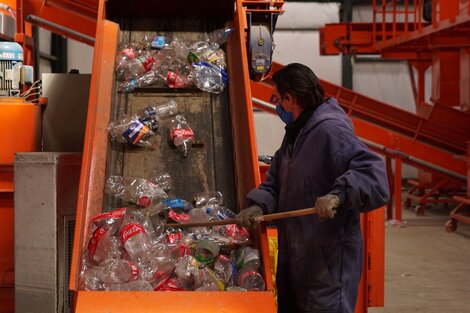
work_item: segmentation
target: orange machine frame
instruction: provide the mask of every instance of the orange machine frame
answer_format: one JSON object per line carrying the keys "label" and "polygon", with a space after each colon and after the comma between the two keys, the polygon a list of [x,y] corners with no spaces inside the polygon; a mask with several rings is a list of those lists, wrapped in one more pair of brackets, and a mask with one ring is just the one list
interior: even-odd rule
{"label": "orange machine frame", "polygon": [[13,179],[14,175],[13,171],[14,155],[17,152],[30,152],[35,151],[39,148],[40,128],[40,106],[24,100],[24,98],[2,98],[0,101],[0,133],[4,134],[8,134],[2,141],[0,152],[0,220],[3,224],[0,228],[0,312],[14,312],[14,202],[14,184]]}
{"label": "orange machine frame", "polygon": [[[266,232],[262,229],[260,235],[260,245],[263,256],[266,278],[267,292],[245,292],[242,297],[237,293],[199,292],[95,292],[78,290],[81,255],[87,236],[87,223],[91,216],[101,211],[105,177],[106,159],[108,144],[107,127],[110,116],[114,78],[114,59],[118,42],[119,25],[106,20],[104,1],[100,1],[98,16],[92,77],[80,183],[78,197],[76,225],[70,281],[70,289],[75,291],[75,312],[101,312],[105,311],[124,312],[130,307],[139,312],[154,312],[158,310],[167,310],[170,306],[173,312],[185,312],[192,311],[217,312],[225,311],[238,312],[276,312],[269,262]],[[241,1],[235,1],[236,9],[233,25],[237,32],[230,38],[227,46],[230,86],[231,110],[236,168],[237,201],[241,209],[246,203],[245,194],[260,182],[255,139],[245,40],[246,15]]]}

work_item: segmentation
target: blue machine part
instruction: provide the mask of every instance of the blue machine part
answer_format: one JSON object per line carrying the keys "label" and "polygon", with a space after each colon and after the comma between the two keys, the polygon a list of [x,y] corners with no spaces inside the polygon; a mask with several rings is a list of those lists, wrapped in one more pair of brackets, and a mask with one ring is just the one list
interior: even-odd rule
{"label": "blue machine part", "polygon": [[5,61],[13,61],[14,63],[19,62],[23,62],[23,50],[21,46],[18,43],[14,42],[0,42],[0,60]]}

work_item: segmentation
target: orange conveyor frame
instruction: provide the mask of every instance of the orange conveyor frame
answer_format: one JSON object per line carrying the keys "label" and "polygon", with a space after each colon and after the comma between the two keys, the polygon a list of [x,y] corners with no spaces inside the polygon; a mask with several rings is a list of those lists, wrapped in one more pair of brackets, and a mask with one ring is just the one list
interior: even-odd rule
{"label": "orange conveyor frame", "polygon": [[[207,312],[276,312],[272,281],[268,261],[264,262],[267,290],[263,292],[248,292],[241,295],[236,292],[100,292],[78,290],[81,254],[87,235],[87,221],[102,210],[108,142],[107,128],[109,121],[113,95],[114,71],[114,62],[118,43],[119,25],[106,19],[105,12],[105,1],[100,1],[98,12],[97,27],[85,140],[77,207],[76,226],[69,288],[74,291],[75,312],[129,312],[129,307],[135,312]],[[246,193],[260,182],[255,139],[245,39],[246,18],[241,2],[236,0],[235,12],[233,26],[237,30],[230,38],[227,45],[227,57],[230,83],[229,90],[231,112],[235,167],[235,183],[237,187],[236,196],[239,207],[244,207]],[[263,260],[269,260],[266,230],[261,230],[259,234]]]}

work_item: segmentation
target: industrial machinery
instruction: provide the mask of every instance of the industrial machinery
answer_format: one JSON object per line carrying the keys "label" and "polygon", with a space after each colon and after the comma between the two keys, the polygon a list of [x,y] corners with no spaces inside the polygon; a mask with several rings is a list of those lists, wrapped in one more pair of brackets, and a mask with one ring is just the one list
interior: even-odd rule
{"label": "industrial machinery", "polygon": [[[144,172],[146,163],[138,160],[140,155],[113,152],[108,143],[107,126],[118,110],[123,109],[133,112],[141,108],[145,100],[181,97],[184,108],[192,108],[196,112],[203,110],[212,113],[202,118],[192,113],[197,125],[214,125],[218,136],[210,131],[201,131],[202,145],[193,152],[207,162],[208,169],[214,169],[212,174],[196,172],[209,182],[209,186],[223,190],[233,207],[244,208],[246,193],[260,182],[260,176],[255,145],[251,93],[248,77],[258,80],[265,79],[273,66],[271,58],[273,44],[272,33],[277,17],[282,11],[282,1],[205,1],[189,4],[183,1],[156,3],[140,1],[131,5],[120,1],[80,1],[22,1],[21,14],[18,18],[18,32],[15,40],[23,45],[27,61],[31,59],[31,39],[28,24],[33,23],[55,32],[95,46],[95,50],[79,191],[77,208],[75,240],[70,272],[70,290],[74,291],[74,308],[76,312],[100,312],[106,310],[120,313],[130,307],[143,313],[171,307],[174,312],[185,312],[197,307],[209,312],[217,312],[229,308],[247,312],[275,312],[273,286],[268,262],[266,233],[263,228],[256,238],[262,251],[264,275],[267,283],[267,292],[246,292],[241,302],[239,296],[228,293],[191,293],[187,292],[159,293],[132,292],[110,293],[83,291],[78,288],[81,253],[87,237],[87,223],[92,215],[110,208],[111,203],[102,196],[105,177],[114,171],[138,174]],[[136,39],[147,29],[184,33],[191,27],[191,32],[205,32],[216,26],[227,25],[236,29],[226,46],[230,81],[228,92],[218,96],[206,96],[192,90],[185,90],[178,93],[166,90],[139,90],[137,94],[128,97],[133,101],[130,106],[126,98],[115,94],[113,65],[119,38]],[[379,210],[362,217],[364,238],[377,237],[365,245],[366,259],[356,312],[366,312],[368,305],[377,306],[383,305],[383,211]],[[186,192],[190,194],[198,183],[195,179]],[[189,165],[185,164],[180,168],[195,171]]]}
{"label": "industrial machinery", "polygon": [[[184,186],[179,192],[183,198],[187,198],[202,187],[221,190],[229,206],[240,209],[246,205],[245,197],[248,191],[260,181],[255,141],[249,81],[249,70],[245,39],[246,13],[243,1],[204,1],[190,4],[182,1],[159,3],[143,1],[131,4],[100,1],[98,14],[94,61],[78,200],[74,249],[71,267],[70,288],[75,294],[75,312],[100,312],[104,311],[123,312],[131,306],[137,311],[147,312],[171,308],[172,312],[185,312],[196,309],[214,313],[231,308],[245,312],[276,312],[268,256],[266,231],[262,229],[255,240],[263,255],[263,270],[267,287],[265,292],[245,292],[242,301],[237,293],[191,292],[122,292],[118,293],[84,291],[79,289],[80,262],[88,234],[87,224],[92,215],[111,208],[113,204],[102,195],[107,175],[120,173],[124,175],[143,176],[150,170],[172,169],[176,186]],[[189,38],[225,25],[235,28],[226,45],[228,72],[230,82],[228,91],[219,95],[211,95],[193,90],[143,89],[128,96],[115,94],[113,62],[119,40],[138,41],[146,31],[163,31]],[[119,111],[125,110],[129,113],[138,111],[149,101],[163,101],[167,99],[175,99],[191,121],[198,140],[203,143],[193,148],[187,159],[173,159],[174,152],[164,144],[155,152],[144,151],[112,150],[108,142],[107,125]],[[189,14],[191,23],[187,23]],[[213,125],[209,130],[206,125]]]}
{"label": "industrial machinery", "polygon": [[[469,191],[468,162],[468,151],[467,142],[470,138],[469,119],[469,60],[468,45],[470,18],[470,6],[468,1],[419,1],[373,0],[372,5],[372,21],[368,23],[327,24],[321,31],[321,40],[322,54],[379,54],[381,58],[406,60],[417,72],[417,84],[411,70],[410,78],[415,95],[416,115],[401,114],[390,116],[383,107],[375,108],[375,112],[369,111],[367,118],[378,119],[375,124],[384,126],[383,132],[372,135],[379,141],[386,142],[390,132],[402,127],[403,138],[395,137],[395,141],[383,146],[394,151],[389,155],[400,169],[401,161],[409,163],[408,155],[418,158],[431,166],[417,167],[425,170],[429,173],[420,172],[418,181],[411,182],[414,186],[407,195],[406,206],[415,201],[417,213],[422,213],[426,203],[460,203],[451,213],[451,219],[446,225],[447,230],[452,231],[456,229],[457,221],[470,223],[468,213],[460,213],[470,202],[461,192],[466,186],[467,196]],[[432,66],[432,88],[431,105],[424,99],[425,89],[425,71]],[[401,186],[401,179],[395,179],[396,200],[397,214],[401,209],[401,201],[399,197]],[[352,98],[350,108],[354,111],[358,98]],[[366,127],[356,126],[358,133],[364,132]],[[450,172],[442,171],[437,168],[450,170]],[[423,6],[426,15],[423,19]]]}
{"label": "industrial machinery", "polygon": [[28,65],[23,65],[23,52],[22,48],[18,43],[12,42],[0,42],[0,96],[7,96],[16,97],[20,96],[21,92],[20,87],[26,85],[31,85],[33,82],[33,67]]}

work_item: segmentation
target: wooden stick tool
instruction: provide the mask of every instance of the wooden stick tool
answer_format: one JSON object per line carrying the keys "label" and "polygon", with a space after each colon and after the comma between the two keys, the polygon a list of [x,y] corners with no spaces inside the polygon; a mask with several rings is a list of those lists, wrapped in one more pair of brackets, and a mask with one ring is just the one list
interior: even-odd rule
{"label": "wooden stick tool", "polygon": [[[307,215],[316,214],[317,212],[316,208],[305,208],[307,209],[302,209],[284,212],[263,215],[253,218],[253,222],[266,222],[281,219],[303,216]],[[210,221],[197,222],[185,223],[171,223],[166,225],[166,227],[180,228],[195,227],[202,227],[224,225],[233,224],[237,224],[236,219],[224,219],[226,220]]]}

